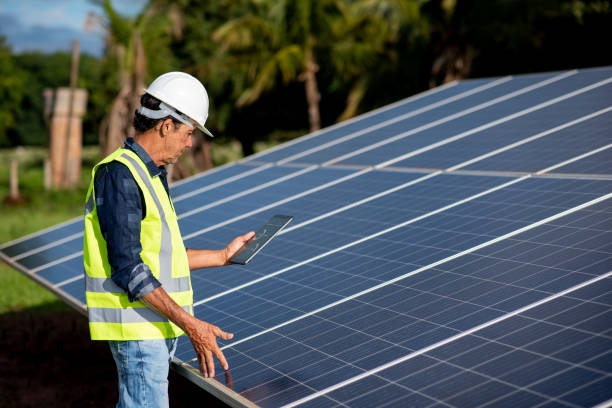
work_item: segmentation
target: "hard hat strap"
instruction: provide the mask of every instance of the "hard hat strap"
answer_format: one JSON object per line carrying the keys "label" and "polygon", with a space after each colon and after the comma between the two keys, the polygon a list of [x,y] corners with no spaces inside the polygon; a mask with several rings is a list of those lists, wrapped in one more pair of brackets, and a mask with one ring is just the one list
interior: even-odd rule
{"label": "hard hat strap", "polygon": [[137,112],[142,115],[148,118],[153,119],[161,119],[170,116],[189,126],[193,127],[194,125],[193,121],[178,112],[163,102],[160,101],[159,110],[153,110],[143,106],[140,106]]}

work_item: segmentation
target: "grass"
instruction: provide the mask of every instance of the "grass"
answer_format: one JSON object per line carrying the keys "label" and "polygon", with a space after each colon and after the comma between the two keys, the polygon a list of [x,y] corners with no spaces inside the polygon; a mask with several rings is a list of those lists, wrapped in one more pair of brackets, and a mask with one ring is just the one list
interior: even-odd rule
{"label": "grass", "polygon": [[[84,200],[89,182],[92,168],[99,158],[99,148],[86,146],[83,150],[83,166],[79,186],[72,190],[44,190],[43,163],[49,152],[44,148],[29,147],[24,149],[0,149],[0,245],[29,234],[79,216],[83,213]],[[0,314],[25,310],[61,310],[70,308],[52,293],[28,278],[0,260]],[[223,144],[213,144],[211,155],[215,166],[238,160],[242,157],[239,143],[234,141]],[[20,194],[26,200],[18,205],[7,205],[3,199],[9,195],[9,183],[10,161],[14,158],[19,159],[19,180]],[[267,142],[258,142],[255,147],[257,151],[264,150],[278,143],[274,138]]]}
{"label": "grass", "polygon": [[0,314],[12,312],[18,312],[35,308],[42,311],[52,311],[69,310],[69,306],[65,303],[57,298],[54,294],[40,286],[33,281],[5,264],[0,263],[0,285],[3,289],[0,295]]}
{"label": "grass", "polygon": [[[14,149],[5,149],[0,151],[0,200],[2,200],[0,215],[0,243],[4,243],[78,216],[82,213],[84,197],[89,180],[89,173],[98,153],[96,148],[86,148],[83,153],[84,165],[78,189],[62,191],[46,191],[43,186],[43,165],[47,152],[45,148],[28,148],[21,151]],[[0,314],[34,308],[42,310],[57,310],[68,309],[65,303],[61,301],[53,294],[6,264],[0,262]],[[11,158],[17,158],[19,162],[20,195],[25,198],[25,202],[15,205],[9,205],[3,202],[9,193],[9,165]]]}

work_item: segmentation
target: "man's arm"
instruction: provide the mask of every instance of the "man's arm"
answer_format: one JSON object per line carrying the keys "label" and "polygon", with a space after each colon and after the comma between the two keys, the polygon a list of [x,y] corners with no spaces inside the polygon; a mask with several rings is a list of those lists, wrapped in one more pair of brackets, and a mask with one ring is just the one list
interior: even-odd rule
{"label": "man's arm", "polygon": [[213,352],[219,360],[225,370],[228,370],[228,364],[216,341],[216,336],[226,340],[233,338],[233,334],[224,332],[219,328],[204,321],[198,319],[188,313],[173,300],[162,287],[159,287],[139,299],[146,305],[167,318],[181,328],[189,336],[197,356],[200,371],[204,377],[214,377],[214,369]]}
{"label": "man's arm", "polygon": [[101,231],[107,245],[108,255],[108,260],[111,266],[111,280],[126,292],[131,303],[161,285],[151,272],[149,267],[144,263],[140,256],[142,249],[140,240],[141,228],[141,221],[144,216],[144,205],[140,190],[130,171],[124,164],[117,162],[111,162],[100,167],[96,173],[94,183],[97,210]]}
{"label": "man's arm", "polygon": [[235,238],[226,248],[219,250],[201,250],[187,249],[187,253],[190,270],[216,266],[230,265],[230,260],[239,249],[256,234],[252,231],[244,235]]}
{"label": "man's arm", "polygon": [[[140,298],[147,306],[167,318],[178,326],[189,336],[197,356],[200,370],[204,377],[214,377],[214,367],[213,354],[218,358],[224,369],[228,371],[228,364],[216,341],[216,336],[226,340],[233,338],[233,334],[224,332],[218,327],[196,318],[188,313],[175,302],[161,286],[157,288]],[[187,252],[190,269],[198,269],[206,267],[228,265],[232,256],[241,248],[243,244],[254,236],[254,231],[236,238],[225,248],[221,250],[198,250],[188,249]]]}

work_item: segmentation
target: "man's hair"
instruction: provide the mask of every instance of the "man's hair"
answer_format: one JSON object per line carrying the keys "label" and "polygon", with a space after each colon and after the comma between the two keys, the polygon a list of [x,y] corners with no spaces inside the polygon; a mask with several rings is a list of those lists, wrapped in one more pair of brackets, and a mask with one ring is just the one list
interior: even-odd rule
{"label": "man's hair", "polygon": [[[163,118],[159,119],[152,119],[145,116],[135,111],[133,123],[134,128],[137,133],[143,133],[155,127],[159,123],[164,121],[168,119],[172,119],[174,124],[175,130],[182,123],[171,116],[167,116]],[[141,106],[154,110],[159,110],[160,100],[146,93],[141,96],[140,101]]]}

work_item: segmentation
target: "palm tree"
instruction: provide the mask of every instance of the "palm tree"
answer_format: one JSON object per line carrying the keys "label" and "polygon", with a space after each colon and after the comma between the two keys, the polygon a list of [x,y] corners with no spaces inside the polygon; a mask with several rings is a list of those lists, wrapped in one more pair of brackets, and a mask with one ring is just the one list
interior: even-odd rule
{"label": "palm tree", "polygon": [[419,35],[425,31],[419,12],[421,5],[428,0],[307,0],[299,1],[282,0],[257,2],[256,12],[230,20],[216,31],[213,37],[221,46],[221,53],[226,56],[226,63],[233,63],[233,70],[241,70],[249,79],[250,86],[243,90],[237,98],[237,106],[243,106],[254,102],[266,91],[276,86],[279,78],[285,83],[296,80],[304,81],[310,131],[318,130],[321,124],[319,109],[320,95],[317,77],[319,57],[323,55],[329,59],[328,63],[335,71],[333,87],[344,87],[349,84],[350,91],[347,98],[346,108],[339,119],[343,120],[355,115],[364,96],[375,81],[378,69],[396,60],[396,46],[401,37]]}
{"label": "palm tree", "polygon": [[361,102],[381,74],[388,69],[397,70],[398,54],[402,52],[401,45],[409,42],[417,37],[425,35],[427,29],[425,21],[420,17],[420,7],[428,0],[358,0],[347,4],[342,22],[334,27],[336,31],[334,37],[338,39],[333,45],[331,59],[337,73],[338,81],[349,83],[349,90],[345,109],[337,120],[346,120],[358,113]]}
{"label": "palm tree", "polygon": [[[173,8],[163,7],[154,1],[148,4],[140,14],[132,18],[123,16],[116,12],[109,0],[98,0],[105,14],[101,19],[107,33],[105,62],[115,65],[116,79],[118,91],[111,105],[110,110],[100,126],[100,142],[102,154],[107,155],[121,145],[126,137],[135,135],[131,125],[133,113],[139,106],[139,99],[150,73],[156,75],[169,70],[173,65],[173,58],[170,49],[170,38],[176,34],[176,14]],[[147,59],[153,59],[153,63],[147,63]],[[153,69],[148,69],[150,65]]]}
{"label": "palm tree", "polygon": [[336,20],[343,18],[343,3],[338,0],[305,0],[301,1],[279,0],[256,3],[255,12],[230,20],[215,31],[213,38],[220,46],[220,51],[226,62],[233,62],[232,68],[248,78],[250,85],[242,91],[235,104],[239,107],[255,102],[264,92],[273,88],[280,77],[284,83],[297,80],[304,82],[310,130],[317,131],[321,125],[319,108],[320,96],[317,79],[317,72],[319,68],[317,61],[317,51],[330,47],[334,40],[333,27],[337,24]]}
{"label": "palm tree", "polygon": [[133,136],[133,129],[130,125],[132,112],[138,107],[138,97],[144,86],[144,78],[146,74],[146,58],[142,42],[141,29],[150,14],[146,12],[135,18],[130,18],[119,15],[112,6],[110,0],[105,0],[100,2],[104,12],[103,23],[107,33],[106,42],[106,59],[112,61],[116,64],[116,72],[118,92],[113,101],[109,110],[100,127],[100,138],[101,152],[104,157],[109,154],[122,144],[127,136]]}
{"label": "palm tree", "polygon": [[436,57],[432,65],[431,72],[430,87],[469,77],[473,60],[476,55],[475,49],[470,45],[466,36],[469,27],[464,20],[467,7],[459,5],[456,1],[442,1],[431,3],[432,15],[436,20],[432,28],[436,53]]}

